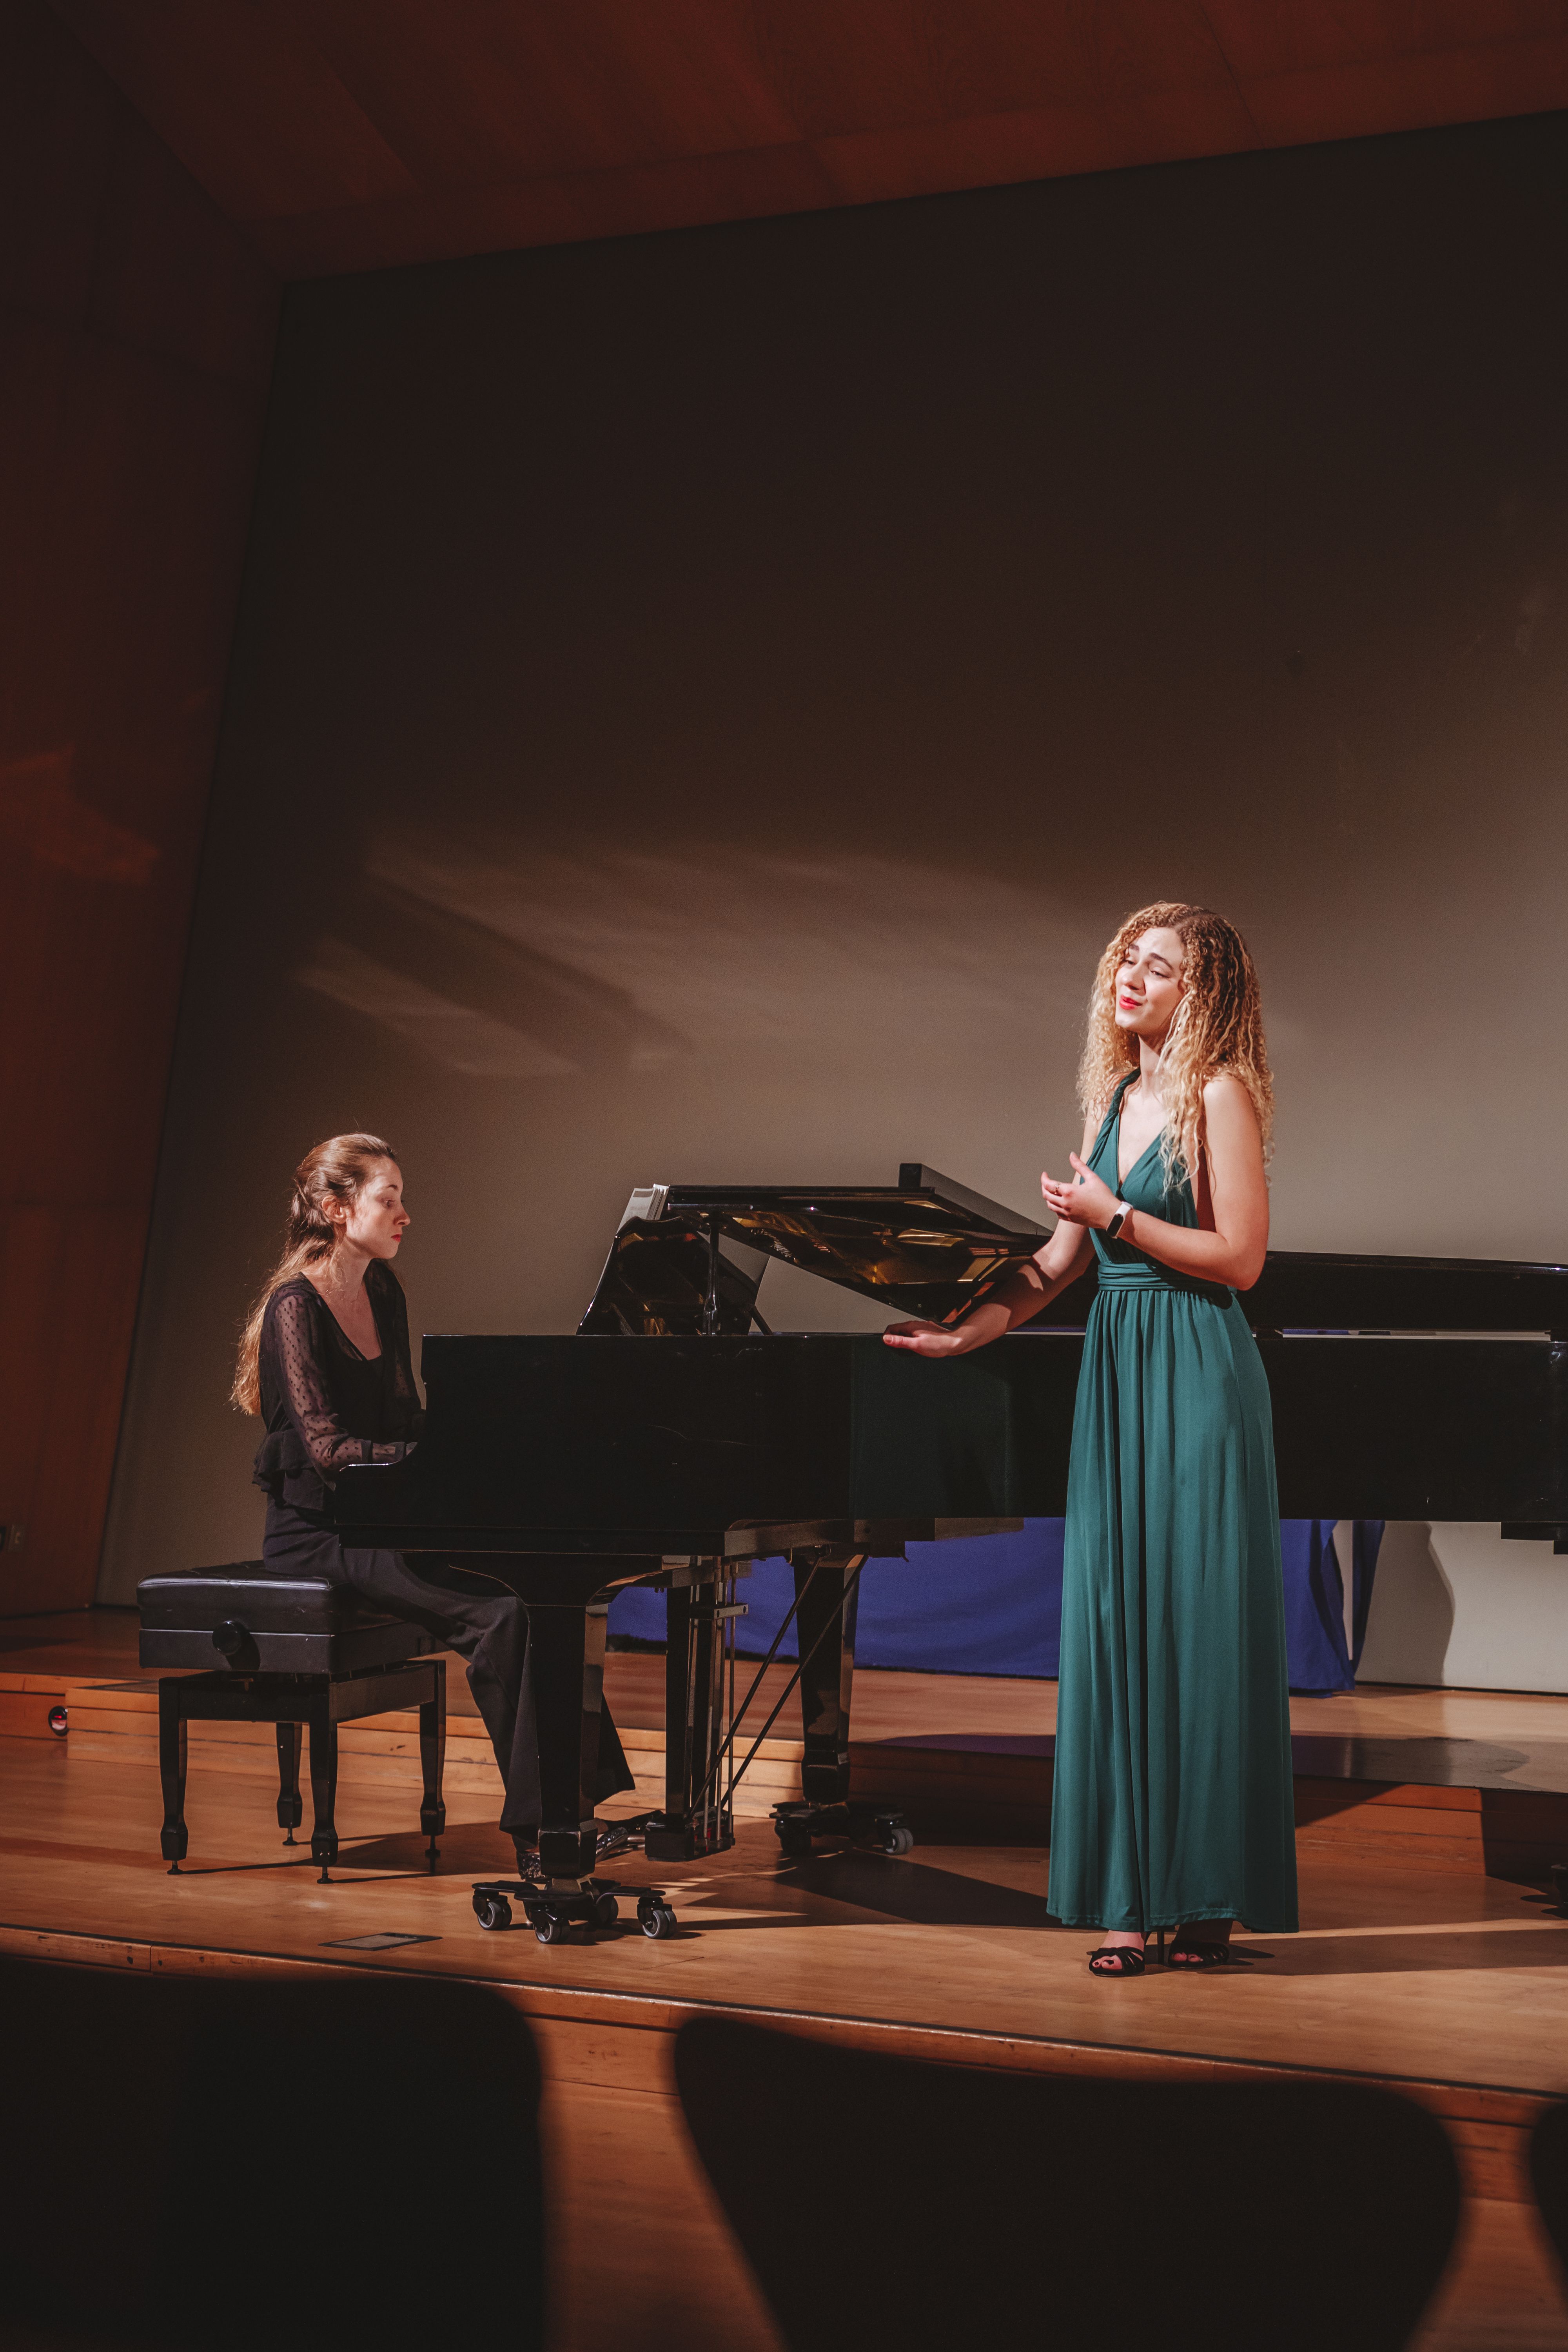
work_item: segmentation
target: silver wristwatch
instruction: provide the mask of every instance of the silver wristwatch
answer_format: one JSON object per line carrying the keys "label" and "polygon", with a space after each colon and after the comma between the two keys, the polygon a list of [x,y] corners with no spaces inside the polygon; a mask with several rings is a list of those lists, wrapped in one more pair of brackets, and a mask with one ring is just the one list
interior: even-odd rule
{"label": "silver wristwatch", "polygon": [[1104,1230],[1106,1240],[1116,1241],[1127,1218],[1132,1212],[1130,1204],[1119,1199],[1112,1216]]}

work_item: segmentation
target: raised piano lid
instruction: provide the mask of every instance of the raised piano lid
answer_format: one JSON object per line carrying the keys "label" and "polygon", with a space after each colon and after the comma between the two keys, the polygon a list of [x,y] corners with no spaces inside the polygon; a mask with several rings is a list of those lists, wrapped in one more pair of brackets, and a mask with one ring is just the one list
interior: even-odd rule
{"label": "raised piano lid", "polygon": [[973,1301],[1003,1271],[1042,1247],[1049,1231],[921,1164],[904,1164],[895,1187],[651,1186],[633,1193],[580,1332],[585,1335],[740,1335],[758,1322],[757,1292],[770,1258],[783,1261],[879,1301],[892,1314],[943,1318]]}
{"label": "raised piano lid", "polygon": [[[756,1294],[771,1256],[885,1303],[890,1313],[943,1319],[975,1300],[1006,1268],[1040,1248],[1049,1231],[921,1164],[904,1164],[896,1187],[653,1186],[633,1194],[581,1330],[584,1334],[740,1334],[760,1322]],[[1568,1339],[1568,1268],[1552,1264],[1271,1251],[1259,1283],[1240,1297],[1249,1323],[1261,1331],[1542,1332]],[[1074,1283],[1037,1320],[1037,1327],[1082,1328],[1095,1290],[1091,1274]]]}

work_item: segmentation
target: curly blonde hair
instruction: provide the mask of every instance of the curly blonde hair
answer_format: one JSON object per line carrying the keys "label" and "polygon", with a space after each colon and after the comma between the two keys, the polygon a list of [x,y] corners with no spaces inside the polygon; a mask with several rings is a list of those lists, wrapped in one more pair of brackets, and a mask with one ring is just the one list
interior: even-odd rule
{"label": "curly blonde hair", "polygon": [[1107,946],[1097,969],[1079,1076],[1079,1102],[1087,1117],[1103,1118],[1119,1081],[1140,1065],[1138,1043],[1114,1022],[1115,979],[1128,947],[1148,929],[1173,929],[1183,941],[1184,989],[1160,1057],[1160,1093],[1168,1112],[1161,1140],[1163,1170],[1167,1182],[1177,1167],[1195,1188],[1205,1136],[1203,1086],[1221,1071],[1240,1080],[1255,1106],[1267,1161],[1271,1147],[1274,1099],[1257,974],[1245,941],[1232,925],[1209,908],[1176,902],[1156,902],[1126,917]]}

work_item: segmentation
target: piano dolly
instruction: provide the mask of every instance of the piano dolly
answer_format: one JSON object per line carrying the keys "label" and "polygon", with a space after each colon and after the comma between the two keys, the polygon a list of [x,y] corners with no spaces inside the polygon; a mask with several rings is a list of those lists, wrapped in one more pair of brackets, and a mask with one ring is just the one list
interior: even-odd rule
{"label": "piano dolly", "polygon": [[825,1804],[796,1801],[779,1804],[773,1809],[773,1822],[784,1854],[793,1860],[811,1855],[816,1837],[840,1835],[893,1856],[910,1852],[916,1840],[902,1812],[868,1801],[847,1801]]}
{"label": "piano dolly", "polygon": [[676,1911],[661,1889],[626,1887],[620,1881],[590,1877],[580,1881],[497,1879],[475,1884],[472,1893],[473,1909],[482,1929],[501,1930],[512,1926],[511,1899],[519,1899],[540,1943],[548,1945],[563,1942],[573,1926],[604,1929],[616,1924],[619,1915],[617,1896],[636,1895],[637,1922],[645,1937],[662,1940],[676,1933]]}

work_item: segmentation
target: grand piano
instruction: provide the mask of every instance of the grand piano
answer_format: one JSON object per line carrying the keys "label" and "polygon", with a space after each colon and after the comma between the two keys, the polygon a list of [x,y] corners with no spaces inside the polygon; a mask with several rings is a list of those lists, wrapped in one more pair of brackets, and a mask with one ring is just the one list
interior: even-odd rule
{"label": "grand piano", "polygon": [[[784,1702],[752,1727],[762,1672],[734,1655],[751,1562],[783,1554],[794,1569],[796,1668],[805,1747],[801,1800],[774,1809],[786,1852],[844,1830],[898,1852],[911,1841],[902,1818],[850,1801],[848,1741],[858,1578],[868,1559],[901,1559],[908,1544],[994,1531],[1064,1511],[1071,1420],[1092,1272],[1026,1326],[974,1355],[936,1363],[884,1346],[877,1333],[773,1331],[758,1307],[768,1265],[784,1262],[874,1300],[894,1317],[955,1318],[1044,1244],[1048,1231],[922,1165],[905,1164],[891,1188],[648,1187],[633,1192],[577,1336],[426,1336],[426,1432],[405,1463],[353,1465],[340,1475],[334,1511],[344,1540],[456,1559],[512,1587],[529,1607],[543,1807],[538,1881],[483,1883],[474,1894],[482,1924],[505,1925],[515,1893],[543,1942],[609,1916],[599,1855],[632,1839],[655,1861],[691,1859],[733,1843],[732,1786]],[[1496,1262],[1273,1253],[1245,1302],[1271,1384],[1282,1515],[1489,1520],[1568,1551],[1568,1268]],[[596,1755],[607,1612],[617,1591],[637,1582],[668,1591],[665,1804],[620,1825],[597,1822],[585,1790]],[[638,1906],[647,1933],[668,1933],[674,1912],[661,1898]]]}

